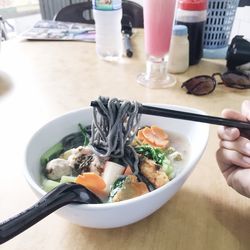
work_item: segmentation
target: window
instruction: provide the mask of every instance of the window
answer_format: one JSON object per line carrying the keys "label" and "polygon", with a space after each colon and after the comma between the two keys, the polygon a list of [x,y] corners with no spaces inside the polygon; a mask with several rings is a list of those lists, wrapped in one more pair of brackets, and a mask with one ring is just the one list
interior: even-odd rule
{"label": "window", "polygon": [[40,11],[39,8],[39,1],[37,0],[0,0],[0,15],[2,15],[5,19],[9,18],[13,18],[23,16],[32,14],[37,13]]}

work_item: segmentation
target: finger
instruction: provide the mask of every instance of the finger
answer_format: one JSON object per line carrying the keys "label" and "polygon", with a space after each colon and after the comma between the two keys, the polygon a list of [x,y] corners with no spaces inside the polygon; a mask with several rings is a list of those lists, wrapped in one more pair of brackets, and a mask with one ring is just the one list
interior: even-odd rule
{"label": "finger", "polygon": [[250,168],[250,157],[243,155],[240,153],[236,151],[230,150],[224,148],[220,148],[217,152],[216,155],[217,161],[220,168],[223,174],[228,168],[235,166],[242,168]]}
{"label": "finger", "polygon": [[224,109],[222,112],[222,117],[229,119],[239,120],[242,121],[246,121],[245,112],[246,114],[246,109],[247,109],[246,105],[243,105],[242,103],[242,110],[244,110],[244,113],[241,113],[241,112],[230,109]]}
{"label": "finger", "polygon": [[241,111],[244,117],[245,116],[248,122],[249,120],[250,122],[250,100],[246,100],[242,103],[241,107]]}
{"label": "finger", "polygon": [[[222,117],[229,119],[237,120],[242,121],[247,121],[247,120],[244,114],[240,113],[240,112],[229,109],[224,109],[222,112]],[[245,107],[245,104],[243,108],[242,106],[242,111],[244,108],[244,113],[246,108],[247,110],[247,107]]]}
{"label": "finger", "polygon": [[220,143],[220,147],[223,148],[230,150],[236,151],[241,154],[245,156],[246,156],[250,157],[250,141],[247,139],[243,137],[239,137],[238,139],[234,141],[222,140]]}
{"label": "finger", "polygon": [[236,168],[238,169],[233,169],[235,170],[231,172],[226,179],[229,186],[230,186],[238,192],[243,195],[250,198],[250,169],[244,169]]}
{"label": "finger", "polygon": [[240,133],[239,129],[235,128],[227,127],[223,126],[219,126],[217,132],[218,137],[222,140],[226,140],[233,141],[237,139],[238,137],[239,139]]}
{"label": "finger", "polygon": [[[230,127],[220,126],[217,131],[218,137],[222,140],[228,140],[232,141],[237,139],[240,135],[240,133],[239,129]],[[246,117],[242,114],[239,112],[229,109],[224,109],[222,112],[222,117],[229,119],[239,120],[242,121],[246,121]],[[246,109],[246,105],[245,104],[244,109]]]}
{"label": "finger", "polygon": [[231,163],[225,159],[223,150],[225,149],[221,148],[217,150],[216,155],[217,162],[220,169],[222,173],[225,178],[226,180],[228,176],[235,168],[236,167],[233,167]]}

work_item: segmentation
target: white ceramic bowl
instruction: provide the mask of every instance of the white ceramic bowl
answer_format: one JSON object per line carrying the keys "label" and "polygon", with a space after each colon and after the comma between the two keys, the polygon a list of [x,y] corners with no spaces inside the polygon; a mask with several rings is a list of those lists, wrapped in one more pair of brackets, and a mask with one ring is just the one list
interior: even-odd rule
{"label": "white ceramic bowl", "polygon": [[[204,151],[207,143],[209,131],[209,125],[201,123],[169,118],[158,117],[147,115],[142,115],[141,122],[142,125],[158,125],[166,130],[175,132],[184,136],[190,141],[191,151],[191,155],[182,171],[172,180],[168,183],[160,188],[144,195],[128,200],[122,202],[101,204],[73,205],[68,205],[56,211],[56,213],[73,223],[86,227],[97,228],[110,228],[124,226],[138,221],[146,217],[154,212],[167,202],[181,187],[187,178],[193,170]],[[86,125],[91,124],[92,116],[92,108],[89,107],[70,112],[54,119],[39,129],[31,138],[27,146],[25,154],[25,168],[24,170],[26,179],[29,184],[38,197],[41,198],[45,193],[40,184],[40,171],[39,158],[50,146],[56,143],[69,133],[76,132],[78,122]],[[204,114],[202,111],[195,109],[185,107],[160,104],[154,106],[195,113]]]}

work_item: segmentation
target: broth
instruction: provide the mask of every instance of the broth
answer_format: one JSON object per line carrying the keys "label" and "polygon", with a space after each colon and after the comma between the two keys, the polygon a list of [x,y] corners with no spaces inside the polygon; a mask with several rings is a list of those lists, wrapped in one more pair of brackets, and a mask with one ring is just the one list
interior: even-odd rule
{"label": "broth", "polygon": [[170,138],[170,145],[176,149],[177,151],[181,153],[183,157],[181,161],[174,161],[173,164],[174,170],[176,175],[180,173],[185,166],[189,159],[190,155],[191,148],[189,140],[184,136],[177,133],[167,131],[168,134]]}

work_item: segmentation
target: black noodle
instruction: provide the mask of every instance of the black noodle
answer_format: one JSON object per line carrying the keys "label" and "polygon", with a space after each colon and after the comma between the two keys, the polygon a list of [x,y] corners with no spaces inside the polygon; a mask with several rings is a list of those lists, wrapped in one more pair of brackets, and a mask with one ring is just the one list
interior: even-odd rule
{"label": "black noodle", "polygon": [[91,129],[91,133],[90,144],[92,145],[94,153],[101,157],[109,157],[113,159],[122,159],[125,165],[130,165],[135,175],[139,173],[138,165],[139,161],[138,156],[134,149],[131,145],[134,138],[138,129],[140,117],[141,116],[138,111],[141,104],[134,102],[119,100],[116,98],[111,99],[104,97],[99,97],[96,102],[97,106],[93,108],[93,121]]}

